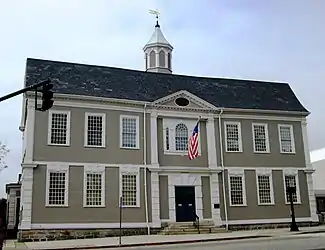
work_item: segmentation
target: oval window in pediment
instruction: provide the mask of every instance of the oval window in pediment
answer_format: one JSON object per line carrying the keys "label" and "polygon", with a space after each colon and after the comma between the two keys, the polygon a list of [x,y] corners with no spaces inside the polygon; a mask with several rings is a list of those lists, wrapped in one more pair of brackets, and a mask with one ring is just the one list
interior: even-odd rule
{"label": "oval window in pediment", "polygon": [[180,106],[184,107],[189,105],[189,100],[183,97],[180,97],[176,99],[175,102],[178,106]]}

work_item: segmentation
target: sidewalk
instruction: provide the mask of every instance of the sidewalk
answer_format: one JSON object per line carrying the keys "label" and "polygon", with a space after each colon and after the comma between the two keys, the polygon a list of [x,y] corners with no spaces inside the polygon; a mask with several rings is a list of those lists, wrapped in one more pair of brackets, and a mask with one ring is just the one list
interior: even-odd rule
{"label": "sidewalk", "polygon": [[[120,247],[142,246],[190,243],[192,243],[234,240],[259,238],[268,237],[286,236],[296,234],[303,234],[315,232],[325,232],[325,226],[315,227],[300,228],[300,232],[290,232],[289,229],[275,229],[265,230],[243,231],[239,231],[226,233],[212,234],[202,234],[180,235],[153,235],[149,236],[145,235],[139,236],[128,236],[122,237],[122,239]],[[33,242],[19,243],[15,241],[7,241],[4,250],[24,249],[47,250],[62,249],[66,250],[79,249],[94,249],[119,247],[119,237],[110,237],[108,238],[82,239],[71,240],[53,241]]]}

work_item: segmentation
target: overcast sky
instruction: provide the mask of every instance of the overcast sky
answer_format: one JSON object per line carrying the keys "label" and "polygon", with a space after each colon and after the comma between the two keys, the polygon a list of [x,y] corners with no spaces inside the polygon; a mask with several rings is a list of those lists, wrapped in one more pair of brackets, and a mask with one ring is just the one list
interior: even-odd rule
{"label": "overcast sky", "polygon": [[[310,149],[325,147],[325,118],[324,114],[325,70],[325,0],[274,0],[270,1],[252,0],[139,0],[135,1],[125,0],[0,0],[0,96],[19,89],[23,86],[26,58],[30,57],[128,68],[144,70],[144,59],[142,48],[149,39],[154,29],[155,18],[148,14],[148,9],[158,9],[161,13],[161,28],[168,41],[174,46],[173,63],[173,73],[203,76],[228,77],[289,82],[300,100],[312,113],[309,118]],[[1,122],[0,139],[6,142],[12,151],[7,158],[8,168],[0,174],[0,198],[3,193],[5,183],[15,181],[20,170],[21,154],[21,134],[18,129],[21,115],[21,96],[1,103]]]}

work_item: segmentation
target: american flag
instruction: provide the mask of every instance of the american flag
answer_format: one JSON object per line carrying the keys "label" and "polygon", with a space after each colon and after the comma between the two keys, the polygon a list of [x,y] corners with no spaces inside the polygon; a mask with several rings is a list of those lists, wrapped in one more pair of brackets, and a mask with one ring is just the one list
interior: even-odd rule
{"label": "american flag", "polygon": [[193,130],[192,134],[189,140],[188,157],[191,160],[198,158],[199,154],[198,153],[198,147],[199,143],[198,140],[199,124],[199,120]]}

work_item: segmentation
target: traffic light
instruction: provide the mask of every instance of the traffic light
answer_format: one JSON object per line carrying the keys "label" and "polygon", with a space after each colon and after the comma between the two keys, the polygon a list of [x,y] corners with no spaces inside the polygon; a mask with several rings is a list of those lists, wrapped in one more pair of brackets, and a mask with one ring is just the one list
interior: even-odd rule
{"label": "traffic light", "polygon": [[50,80],[42,85],[42,91],[41,89],[42,95],[42,104],[40,110],[40,111],[44,111],[42,112],[49,110],[53,105],[54,101],[52,100],[53,98],[53,92],[50,90],[53,88],[53,84],[50,83]]}

